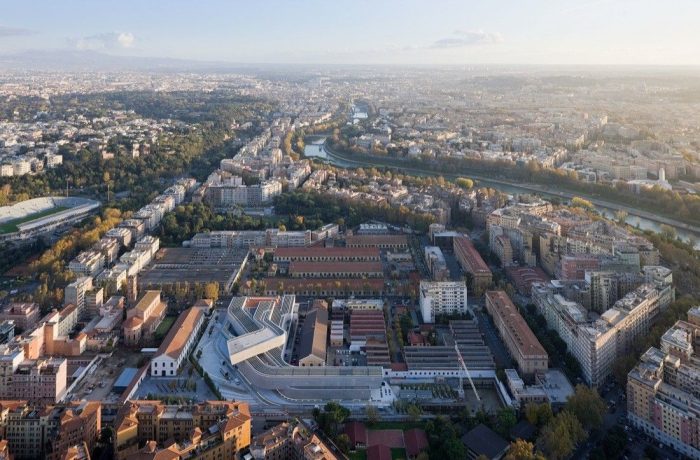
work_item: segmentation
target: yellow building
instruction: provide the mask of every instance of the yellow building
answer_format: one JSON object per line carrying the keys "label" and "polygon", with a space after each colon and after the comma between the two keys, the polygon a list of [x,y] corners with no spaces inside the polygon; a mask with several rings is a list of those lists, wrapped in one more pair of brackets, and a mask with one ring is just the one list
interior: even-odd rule
{"label": "yellow building", "polygon": [[118,459],[178,458],[199,459],[234,459],[237,452],[251,444],[251,418],[248,404],[224,401],[209,401],[191,406],[166,405],[159,401],[150,401],[136,400],[127,403],[118,416],[115,426],[115,454]]}

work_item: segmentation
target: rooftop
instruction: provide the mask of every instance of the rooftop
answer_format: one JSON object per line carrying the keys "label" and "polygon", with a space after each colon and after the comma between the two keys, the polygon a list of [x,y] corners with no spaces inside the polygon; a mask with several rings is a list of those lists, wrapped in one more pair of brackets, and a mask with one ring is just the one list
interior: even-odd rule
{"label": "rooftop", "polygon": [[176,359],[182,351],[186,342],[193,333],[196,326],[200,319],[205,314],[203,309],[196,307],[191,307],[180,314],[178,318],[169,331],[164,340],[159,347],[156,356],[166,354],[172,358]]}

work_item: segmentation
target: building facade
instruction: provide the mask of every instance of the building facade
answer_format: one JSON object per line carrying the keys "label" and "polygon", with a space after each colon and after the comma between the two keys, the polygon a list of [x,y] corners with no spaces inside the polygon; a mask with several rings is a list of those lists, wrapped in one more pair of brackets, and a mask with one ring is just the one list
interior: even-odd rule
{"label": "building facade", "polygon": [[425,323],[433,323],[437,315],[443,315],[462,314],[467,312],[467,290],[466,283],[462,281],[421,281],[419,289],[421,314]]}

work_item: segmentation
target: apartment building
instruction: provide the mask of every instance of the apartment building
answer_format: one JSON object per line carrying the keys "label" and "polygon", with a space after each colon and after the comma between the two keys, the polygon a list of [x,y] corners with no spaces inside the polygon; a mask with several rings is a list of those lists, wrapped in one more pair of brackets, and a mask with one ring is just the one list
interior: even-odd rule
{"label": "apartment building", "polygon": [[46,359],[27,360],[20,362],[12,369],[12,365],[6,367],[5,362],[0,364],[3,373],[7,373],[6,384],[0,387],[0,398],[7,399],[20,399],[29,401],[33,403],[54,403],[61,400],[65,394],[67,383],[67,359],[55,357]]}
{"label": "apartment building", "polygon": [[284,422],[269,429],[253,438],[250,447],[250,454],[254,460],[336,460],[340,458],[310,429],[298,420],[291,422]]}
{"label": "apartment building", "polygon": [[510,240],[507,236],[503,235],[498,235],[493,239],[493,243],[491,246],[492,251],[495,253],[500,262],[502,267],[507,267],[513,264],[514,258],[514,254],[512,246]]}
{"label": "apartment building", "polygon": [[265,231],[266,246],[273,247],[304,247],[310,245],[312,240],[311,230],[299,231],[281,231],[277,229],[269,229]]}
{"label": "apartment building", "polygon": [[688,312],[688,321],[679,321],[664,334],[661,339],[660,348],[651,347],[643,354],[635,368],[628,374],[627,389],[627,417],[631,424],[665,445],[671,447],[685,456],[700,460],[700,367],[696,350],[700,342],[700,307],[695,307]]}
{"label": "apartment building", "polygon": [[[115,456],[118,460],[133,458],[161,458],[158,454],[171,458],[187,458],[232,460],[238,458],[239,452],[251,444],[251,417],[248,403],[223,401],[209,401],[189,406],[167,405],[159,401],[134,400],[127,402],[118,414],[115,426],[114,446]],[[138,448],[145,444],[143,449]]]}
{"label": "apartment building", "polygon": [[453,238],[453,250],[459,264],[464,272],[468,274],[470,278],[470,287],[472,292],[478,296],[491,286],[492,282],[492,273],[488,266],[483,259],[469,238],[460,235]]}
{"label": "apartment building", "polygon": [[449,272],[444,255],[439,247],[435,246],[426,246],[424,249],[424,256],[427,267],[431,274],[431,278],[436,281],[441,281],[448,280],[450,275]]}
{"label": "apartment building", "polygon": [[576,302],[569,301],[562,296],[561,285],[554,283],[533,285],[532,298],[540,314],[544,316],[549,327],[557,332],[581,366],[585,381],[592,386],[600,386],[611,375],[613,364],[617,358],[628,352],[636,338],[648,332],[654,319],[663,310],[674,300],[674,291],[672,285],[660,285],[644,284],[617,301],[613,306],[594,320],[589,319],[588,312],[583,306]]}
{"label": "apartment building", "polygon": [[32,303],[9,303],[0,312],[0,321],[13,321],[17,327],[24,331],[28,330],[34,327],[38,321],[40,312],[38,304]]}
{"label": "apartment building", "polygon": [[121,246],[128,247],[131,245],[132,237],[132,232],[127,228],[119,226],[111,229],[106,232],[105,237],[116,239]]}
{"label": "apartment building", "polygon": [[[338,235],[339,230],[339,226],[336,224],[326,224],[318,229],[311,232],[311,241],[320,241],[333,238]],[[318,170],[315,172],[325,172],[325,170]]]}
{"label": "apartment building", "polygon": [[504,291],[487,291],[485,295],[485,305],[487,310],[492,317],[495,325],[510,354],[517,363],[520,373],[526,376],[533,377],[536,373],[545,372],[548,368],[548,355],[511,300]]}
{"label": "apartment building", "polygon": [[467,312],[467,289],[465,281],[421,281],[419,286],[420,306],[423,319],[425,323],[433,323],[438,315],[446,314],[444,315],[458,314]]}
{"label": "apartment building", "polygon": [[90,277],[97,275],[104,268],[105,262],[105,257],[101,252],[92,250],[80,252],[74,259],[69,262],[68,268],[77,275],[92,276]]}
{"label": "apartment building", "polygon": [[89,276],[80,276],[73,282],[67,285],[64,291],[64,305],[72,304],[76,305],[79,311],[82,311],[85,306],[85,294],[93,288],[93,278]]}
{"label": "apartment building", "polygon": [[89,452],[94,448],[101,432],[101,403],[97,401],[80,401],[67,404],[51,405],[34,405],[28,400],[1,400],[0,405],[0,437],[6,440],[8,451],[15,459],[27,459],[44,458],[52,460],[64,459],[72,446],[81,445]]}
{"label": "apartment building", "polygon": [[106,265],[110,265],[116,261],[120,247],[120,243],[118,239],[109,237],[104,237],[93,245],[93,250],[100,252],[104,256]]}

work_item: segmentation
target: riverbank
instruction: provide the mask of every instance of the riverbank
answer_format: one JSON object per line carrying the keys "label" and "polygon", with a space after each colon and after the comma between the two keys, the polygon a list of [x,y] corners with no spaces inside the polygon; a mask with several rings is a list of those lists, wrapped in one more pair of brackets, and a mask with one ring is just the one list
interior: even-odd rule
{"label": "riverbank", "polygon": [[[321,144],[319,136],[313,146],[313,155],[309,155],[310,158],[325,161],[335,166],[345,168],[368,167],[380,167],[400,170],[400,172],[421,176],[428,176],[441,175],[447,179],[453,179],[466,176],[478,181],[480,185],[495,188],[508,193],[535,193],[545,196],[568,200],[576,196],[586,199],[598,207],[612,212],[623,211],[628,214],[629,224],[658,232],[660,225],[667,225],[673,227],[679,235],[686,240],[695,239],[696,243],[696,248],[700,249],[700,230],[697,226],[626,205],[603,199],[583,193],[565,190],[555,190],[547,186],[535,184],[525,184],[502,179],[498,179],[471,172],[462,174],[424,169],[404,164],[403,160],[366,155],[342,153],[332,149],[326,139]],[[654,225],[644,225],[646,220]]]}

